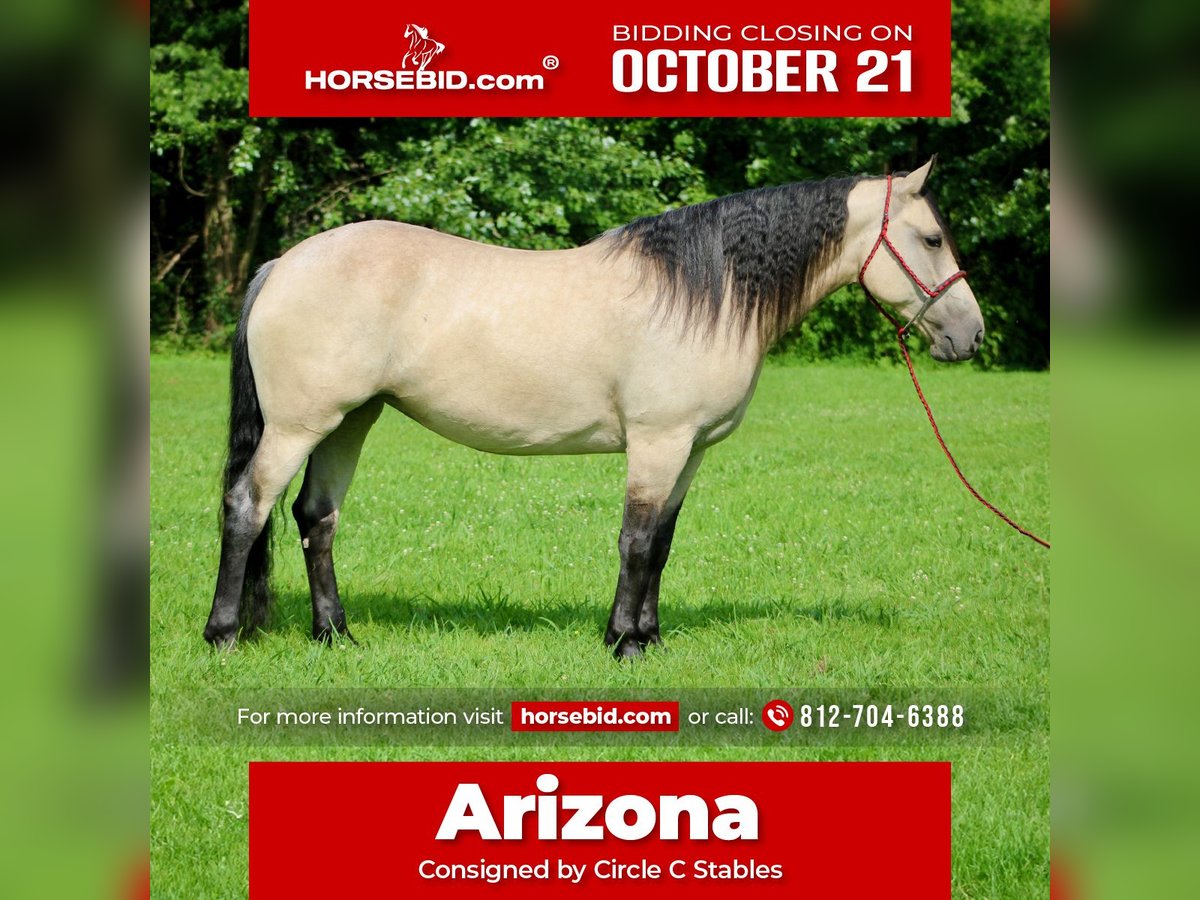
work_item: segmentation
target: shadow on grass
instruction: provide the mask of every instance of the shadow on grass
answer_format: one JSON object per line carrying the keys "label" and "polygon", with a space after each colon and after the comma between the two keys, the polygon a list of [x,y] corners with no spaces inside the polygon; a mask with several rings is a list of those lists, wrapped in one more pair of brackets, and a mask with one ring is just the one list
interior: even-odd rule
{"label": "shadow on grass", "polygon": [[[398,629],[440,632],[467,631],[482,635],[541,630],[603,634],[610,608],[610,601],[548,598],[536,603],[514,602],[508,594],[477,588],[472,596],[442,599],[426,595],[396,595],[380,592],[348,593],[344,600],[351,632],[355,622],[372,621]],[[808,604],[776,599],[730,601],[710,599],[698,604],[674,604],[664,597],[663,616],[664,634],[707,630],[717,627],[733,627],[751,621],[806,619],[819,624],[854,623],[888,630],[899,625],[903,613],[897,608],[875,602],[856,603],[839,599]],[[310,632],[310,600],[306,593],[286,592],[277,597],[275,615],[266,630],[277,633]]]}

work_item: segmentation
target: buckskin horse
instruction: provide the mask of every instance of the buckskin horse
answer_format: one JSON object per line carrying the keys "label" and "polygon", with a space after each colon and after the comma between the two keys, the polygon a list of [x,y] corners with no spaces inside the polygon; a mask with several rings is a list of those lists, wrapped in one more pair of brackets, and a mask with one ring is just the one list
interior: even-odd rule
{"label": "buckskin horse", "polygon": [[973,357],[983,337],[983,321],[942,219],[926,190],[933,159],[910,174],[839,178],[753,190],[639,219],[572,250],[528,251],[485,245],[412,225],[381,221],[350,224],[313,236],[259,269],[249,286],[232,349],[230,423],[219,572],[205,638],[222,647],[262,624],[267,610],[271,512],[295,474],[308,462],[292,511],[298,525],[311,593],[314,638],[348,633],[331,551],[340,514],[367,433],[387,405],[447,438],[483,451],[502,454],[626,453],[627,487],[619,539],[620,570],[605,639],[617,657],[634,657],[660,640],[659,583],[685,496],[707,449],[731,434],[745,415],[768,349],[826,294],[855,280],[927,339],[932,357],[949,362]]}

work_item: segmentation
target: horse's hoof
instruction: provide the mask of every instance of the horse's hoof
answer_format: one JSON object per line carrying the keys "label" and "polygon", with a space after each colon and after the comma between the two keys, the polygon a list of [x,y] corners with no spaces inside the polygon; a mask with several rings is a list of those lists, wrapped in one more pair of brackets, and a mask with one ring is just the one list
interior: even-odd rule
{"label": "horse's hoof", "polygon": [[641,657],[643,653],[641,646],[637,640],[632,638],[623,638],[614,645],[613,654],[614,658],[619,660],[626,659],[636,659]]}
{"label": "horse's hoof", "polygon": [[204,639],[216,649],[223,650],[233,649],[237,644],[238,631],[237,627],[227,628],[215,626],[210,623],[203,631]]}
{"label": "horse's hoof", "polygon": [[340,627],[331,624],[320,627],[314,627],[313,632],[313,639],[323,644],[332,645],[335,641],[335,636],[337,641],[347,641],[351,644],[357,646],[357,642],[343,623]]}
{"label": "horse's hoof", "polygon": [[668,648],[658,633],[643,639],[643,647],[648,647],[653,646],[656,652],[666,652]]}

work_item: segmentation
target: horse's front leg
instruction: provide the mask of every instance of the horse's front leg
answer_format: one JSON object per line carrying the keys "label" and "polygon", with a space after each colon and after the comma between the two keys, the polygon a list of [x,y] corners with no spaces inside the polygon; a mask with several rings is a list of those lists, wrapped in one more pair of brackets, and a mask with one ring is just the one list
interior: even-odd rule
{"label": "horse's front leg", "polygon": [[658,608],[662,572],[668,560],[676,525],[681,508],[692,479],[703,457],[704,450],[697,450],[692,454],[679,478],[654,535],[650,556],[651,572],[646,594],[639,614],[637,631],[645,643],[661,644]]}
{"label": "horse's front leg", "polygon": [[677,507],[673,512],[668,510],[664,515],[655,532],[650,552],[650,563],[651,571],[645,598],[639,611],[637,631],[640,637],[646,644],[661,644],[661,639],[658,612],[658,605],[662,570],[665,566],[669,554],[679,510]]}
{"label": "horse's front leg", "polygon": [[[617,658],[637,657],[645,644],[658,639],[658,585],[670,540],[678,510],[699,460],[699,454],[692,454],[692,438],[690,434],[663,434],[638,438],[630,436],[627,450],[629,469],[624,515],[618,544],[621,564],[614,601],[605,637]],[[645,606],[652,593],[653,597],[648,611]]]}

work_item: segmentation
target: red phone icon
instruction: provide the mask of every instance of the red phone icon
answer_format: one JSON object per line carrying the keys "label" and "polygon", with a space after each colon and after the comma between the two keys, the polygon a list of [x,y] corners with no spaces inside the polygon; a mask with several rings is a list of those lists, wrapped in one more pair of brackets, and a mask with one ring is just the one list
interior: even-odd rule
{"label": "red phone icon", "polygon": [[785,701],[781,699],[775,699],[764,705],[762,712],[762,722],[768,729],[778,732],[789,728],[794,718],[794,712],[791,706]]}

